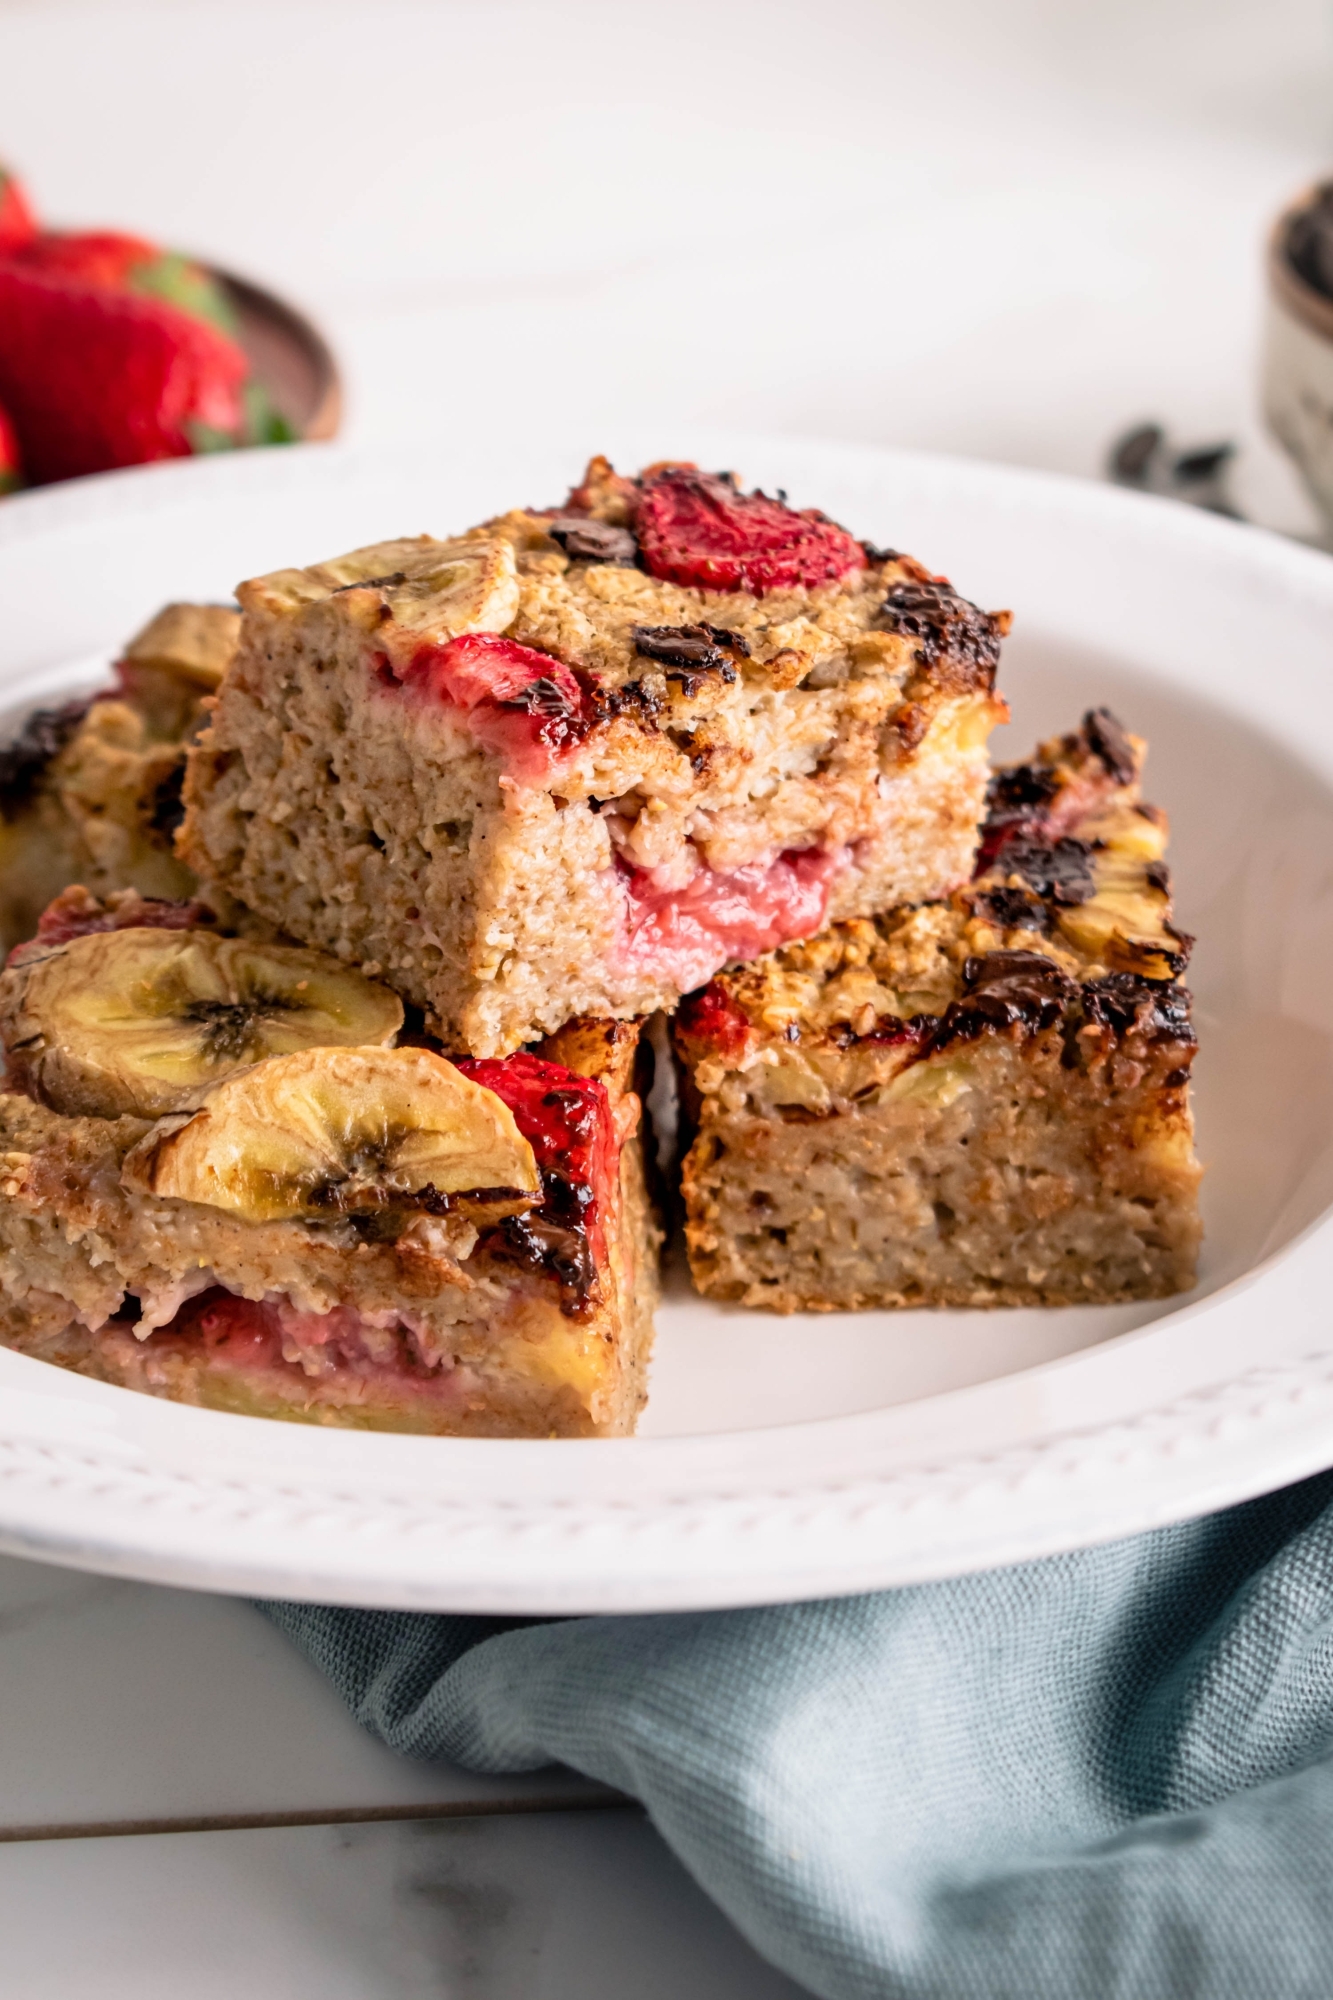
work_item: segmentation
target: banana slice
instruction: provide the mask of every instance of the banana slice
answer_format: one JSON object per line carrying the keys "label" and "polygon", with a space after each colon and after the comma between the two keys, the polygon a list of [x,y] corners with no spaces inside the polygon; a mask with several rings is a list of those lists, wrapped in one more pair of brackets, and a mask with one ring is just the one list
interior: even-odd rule
{"label": "banana slice", "polygon": [[82,936],[7,971],[0,981],[0,1028],[11,1070],[30,1093],[65,1115],[154,1117],[197,1104],[211,1086],[265,1059],[303,1049],[389,1043],[401,1027],[404,1013],[395,994],[316,952],[222,937],[207,931],[136,928]]}
{"label": "banana slice", "polygon": [[[279,616],[334,598],[348,618],[371,626],[385,643],[392,638],[393,627],[417,642],[442,643],[467,631],[503,631],[517,614],[520,595],[514,548],[504,536],[438,541],[423,536],[373,545],[303,570],[283,570],[241,585],[237,594],[245,610],[260,609]],[[387,605],[391,622],[382,620]]]}
{"label": "banana slice", "polygon": [[126,1158],[122,1178],[127,1186],[160,1197],[194,1201],[229,1210],[249,1221],[318,1218],[398,1206],[431,1206],[440,1197],[452,1197],[478,1223],[529,1210],[540,1199],[541,1183],[532,1150],[499,1096],[466,1078],[444,1058],[422,1048],[315,1049],[268,1060],[211,1091],[196,1114],[181,1124],[170,1119],[145,1136]]}
{"label": "banana slice", "polygon": [[228,607],[208,604],[172,603],[164,607],[126,646],[123,658],[135,668],[151,668],[174,676],[203,692],[215,691],[233,655],[239,638],[240,613]]}

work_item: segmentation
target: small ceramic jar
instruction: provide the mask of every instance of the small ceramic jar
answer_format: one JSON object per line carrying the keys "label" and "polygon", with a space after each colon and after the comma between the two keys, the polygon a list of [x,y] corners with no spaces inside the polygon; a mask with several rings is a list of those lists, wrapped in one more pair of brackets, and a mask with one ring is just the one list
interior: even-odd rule
{"label": "small ceramic jar", "polygon": [[1316,504],[1333,531],[1333,300],[1298,269],[1290,253],[1293,226],[1316,205],[1325,188],[1312,188],[1280,216],[1271,234],[1268,256],[1268,306],[1263,371],[1264,414],[1271,430],[1294,460]]}

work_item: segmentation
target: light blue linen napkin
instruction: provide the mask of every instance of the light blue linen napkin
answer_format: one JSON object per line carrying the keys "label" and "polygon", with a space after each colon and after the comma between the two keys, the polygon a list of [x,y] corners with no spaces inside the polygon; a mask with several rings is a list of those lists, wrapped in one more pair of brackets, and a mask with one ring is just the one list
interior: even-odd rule
{"label": "light blue linen napkin", "polygon": [[401,1753],[498,1773],[561,1761],[638,1797],[685,1865],[761,1952],[825,2000],[1314,2000],[1333,1996],[1333,1473],[1221,1514],[1094,1550],[955,1581],[854,1598],[755,1610],[527,1623],[279,1605],[263,1608],[336,1683],[362,1724]]}

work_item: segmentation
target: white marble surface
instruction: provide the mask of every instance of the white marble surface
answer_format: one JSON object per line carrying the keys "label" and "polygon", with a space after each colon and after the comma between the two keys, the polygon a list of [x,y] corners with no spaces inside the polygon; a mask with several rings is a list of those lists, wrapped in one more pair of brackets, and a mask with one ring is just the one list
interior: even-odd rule
{"label": "white marble surface", "polygon": [[[1274,525],[1305,526],[1309,510],[1257,427],[1261,242],[1268,215],[1333,154],[1333,20],[1325,0],[931,0],[680,0],[652,7],[629,0],[233,0],[0,2],[0,142],[52,217],[142,228],[284,288],[323,319],[347,366],[351,434],[366,440],[509,438],[536,425],[597,445],[598,428],[630,414],[926,446],[1096,474],[1109,436],[1138,417],[1159,415],[1185,440],[1243,439],[1242,496]],[[405,1766],[359,1735],[327,1688],[246,1606],[3,1563],[0,1574],[0,1879],[6,1993],[20,2000],[453,1996],[764,2000],[795,1991],[753,1957],[635,1816],[622,1809],[380,1825],[16,1841],[37,1830],[532,1803],[566,1780],[486,1781]]]}
{"label": "white marble surface", "polygon": [[134,1585],[0,1557],[0,1842],[92,1830],[264,1823],[279,1818],[532,1810],[539,1804],[577,1806],[610,1797],[600,1786],[563,1771],[495,1779],[400,1759],[353,1725],[335,1692],[258,1612],[236,1600]]}
{"label": "white marble surface", "polygon": [[692,1882],[638,1812],[624,1809],[574,1814],[89,1840],[0,1847],[0,1932],[7,2000],[468,2000],[734,2000],[800,2000],[801,1990],[756,1955]]}

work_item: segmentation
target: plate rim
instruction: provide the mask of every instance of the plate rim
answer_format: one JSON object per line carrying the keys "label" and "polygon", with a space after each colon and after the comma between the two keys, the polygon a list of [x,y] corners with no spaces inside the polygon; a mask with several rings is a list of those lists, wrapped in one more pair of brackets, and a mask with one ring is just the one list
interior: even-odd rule
{"label": "plate rim", "polygon": [[[555,1442],[518,1440],[408,1440],[449,1451],[457,1475],[416,1496],[420,1521],[406,1540],[448,1525],[451,1561],[445,1574],[431,1548],[395,1562],[366,1530],[366,1506],[389,1508],[388,1491],[337,1493],[357,1455],[336,1449],[355,1437],[364,1477],[379,1447],[402,1450],[404,1441],[301,1428],[302,1449],[274,1454],[271,1423],[175,1406],[77,1378],[74,1396],[15,1381],[15,1370],[55,1371],[6,1351],[0,1359],[0,1548],[71,1566],[228,1591],[413,1607],[504,1612],[686,1609],[835,1594],[946,1575],[1113,1538],[1238,1499],[1333,1462],[1333,1335],[1312,1319],[1301,1351],[1226,1373],[1225,1344],[1218,1347],[1220,1375],[1096,1426],[1061,1424],[1062,1381],[1204,1318],[1233,1318],[1256,1291],[1305,1305],[1328,1285],[1333,1216],[1326,1213],[1256,1267],[1135,1331],[1004,1377],[879,1410],[696,1436]],[[1143,520],[1149,508],[1172,541],[1251,556],[1268,577],[1333,593],[1333,559],[1319,550],[1162,500],[1031,468],[800,437],[726,432],[742,450],[850,461],[861,473],[911,472],[1002,495],[1024,493],[1104,521]],[[0,554],[32,538],[214,495],[223,506],[239,493],[423,466],[423,449],[316,444],[130,470],[16,496],[0,509]],[[993,1451],[925,1449],[914,1460],[890,1444],[908,1412],[941,1414],[1006,1387],[1050,1403],[1044,1426]],[[853,1436],[874,1455],[876,1430],[888,1457],[874,1473],[702,1488],[694,1475],[728,1455],[751,1462],[757,1438],[835,1445]],[[208,1472],[152,1463],[148,1445],[158,1417],[135,1421],[110,1397],[230,1432]],[[546,1479],[529,1495],[460,1492],[486,1459],[521,1474],[518,1457],[575,1474],[590,1452],[606,1465],[588,1491],[553,1494]],[[1092,1465],[1109,1457],[1138,1465],[1142,1488],[1100,1528],[1079,1505]],[[121,1523],[93,1534],[79,1512],[94,1491]],[[679,1462],[689,1475],[669,1493],[636,1472]],[[187,1504],[173,1524],[150,1498],[153,1479]],[[986,1533],[977,1513],[988,1493],[1007,1518]],[[204,1512],[212,1526],[192,1547],[181,1522]],[[1209,1477],[1192,1460],[1225,1433]],[[1045,1521],[1014,1498],[1044,1488]],[[302,1472],[262,1478],[257,1466],[278,1458]],[[28,1412],[30,1435],[14,1431],[15,1397]],[[838,1560],[809,1553],[841,1536]],[[613,1464],[630,1490],[608,1492]],[[63,1406],[63,1417],[33,1412],[39,1402]],[[348,1534],[366,1555],[336,1552]],[[286,1536],[294,1548],[279,1559],[272,1545]],[[264,1434],[243,1445],[236,1425]],[[564,1571],[547,1573],[559,1548]]]}

